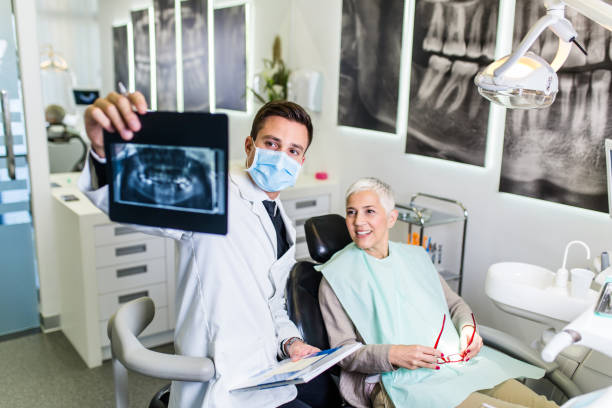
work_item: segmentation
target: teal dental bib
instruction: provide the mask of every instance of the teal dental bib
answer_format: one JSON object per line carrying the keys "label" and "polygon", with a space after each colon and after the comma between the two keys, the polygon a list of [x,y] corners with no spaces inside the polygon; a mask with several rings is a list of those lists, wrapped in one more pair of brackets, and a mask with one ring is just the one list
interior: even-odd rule
{"label": "teal dental bib", "polygon": [[[366,344],[388,344],[421,345],[433,347],[441,328],[444,314],[447,316],[444,329],[438,347],[446,356],[460,351],[460,342],[458,333],[452,322],[438,274],[424,250],[419,247],[389,242],[389,257],[381,259],[372,257],[352,243],[334,255],[327,263],[316,268],[321,271],[329,283]],[[484,346],[477,356],[466,362],[440,364],[440,370],[422,368],[411,370],[403,368],[382,374],[383,385],[396,407],[443,408],[456,407],[474,391],[491,388],[507,379],[519,377],[542,378],[544,370],[517,360]]]}

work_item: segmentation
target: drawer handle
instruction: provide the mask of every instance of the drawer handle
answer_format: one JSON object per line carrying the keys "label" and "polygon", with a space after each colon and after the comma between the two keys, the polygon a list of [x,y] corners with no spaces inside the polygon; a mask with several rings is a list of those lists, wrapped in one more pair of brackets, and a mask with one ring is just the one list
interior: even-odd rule
{"label": "drawer handle", "polygon": [[296,244],[298,244],[302,243],[306,241],[306,237],[298,237],[296,240]]}
{"label": "drawer handle", "polygon": [[132,228],[124,226],[119,226],[121,227],[115,227],[114,230],[114,235],[117,236],[127,235],[130,234],[138,232]]}
{"label": "drawer handle", "polygon": [[115,253],[117,257],[121,256],[130,255],[138,253],[146,252],[146,244],[142,244],[140,245],[136,245],[125,247],[117,248],[115,249]]}
{"label": "drawer handle", "polygon": [[304,225],[307,220],[308,219],[299,219],[295,221],[295,226],[298,227]]}
{"label": "drawer handle", "polygon": [[295,205],[296,209],[301,209],[311,207],[315,207],[317,204],[317,200],[308,200],[306,201],[302,201],[298,202],[297,201]]}
{"label": "drawer handle", "polygon": [[142,266],[137,266],[128,268],[118,269],[116,272],[117,278],[122,278],[128,276],[145,273],[147,272],[147,265],[140,265]]}
{"label": "drawer handle", "polygon": [[137,292],[120,296],[119,295],[118,300],[119,304],[127,303],[127,302],[143,297],[147,297],[149,294],[148,290],[144,290],[146,291]]}

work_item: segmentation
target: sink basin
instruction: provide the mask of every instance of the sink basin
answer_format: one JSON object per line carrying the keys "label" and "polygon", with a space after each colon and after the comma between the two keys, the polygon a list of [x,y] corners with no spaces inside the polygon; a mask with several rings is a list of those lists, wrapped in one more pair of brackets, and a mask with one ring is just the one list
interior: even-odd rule
{"label": "sink basin", "polygon": [[547,269],[533,265],[515,262],[505,262],[492,265],[488,270],[485,283],[485,293],[500,309],[517,316],[548,325],[556,329],[560,329],[573,320],[597,300],[597,292],[590,289],[588,295],[584,298],[578,298],[570,296],[568,291],[570,283],[568,283],[568,289],[554,287],[555,273]]}

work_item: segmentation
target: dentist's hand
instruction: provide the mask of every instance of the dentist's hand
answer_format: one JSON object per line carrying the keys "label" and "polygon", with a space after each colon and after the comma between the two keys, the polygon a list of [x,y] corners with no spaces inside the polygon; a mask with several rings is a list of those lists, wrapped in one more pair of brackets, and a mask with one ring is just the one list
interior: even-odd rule
{"label": "dentist's hand", "polygon": [[140,114],[145,114],[147,110],[147,103],[143,95],[139,92],[135,92],[124,96],[116,92],[111,92],[104,98],[99,98],[85,110],[84,119],[86,133],[91,142],[92,149],[101,157],[105,156],[104,150],[103,129],[112,132],[118,131],[124,140],[131,140],[133,133],[140,130],[141,126],[138,116],[134,113],[134,109]]}
{"label": "dentist's hand", "polygon": [[389,352],[389,361],[393,366],[411,369],[424,368],[439,369],[437,362],[439,358],[443,356],[443,353],[437,349],[431,347],[419,345],[392,345]]}
{"label": "dentist's hand", "polygon": [[304,357],[321,351],[319,348],[310,345],[300,340],[297,340],[289,346],[288,353],[292,361],[297,361]]}
{"label": "dentist's hand", "polygon": [[[483,345],[483,341],[480,335],[476,331],[474,334],[474,327],[470,325],[465,325],[461,331],[460,337],[461,353],[464,357],[466,361],[472,358],[478,354],[480,350]],[[473,335],[472,343],[468,345],[471,337],[472,339],[472,333]]]}

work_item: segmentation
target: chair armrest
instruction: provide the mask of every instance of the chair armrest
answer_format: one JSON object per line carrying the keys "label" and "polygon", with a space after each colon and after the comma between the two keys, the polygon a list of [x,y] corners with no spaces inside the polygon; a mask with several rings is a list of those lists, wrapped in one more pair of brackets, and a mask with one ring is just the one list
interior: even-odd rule
{"label": "chair armrest", "polygon": [[480,325],[478,331],[486,345],[487,345],[513,357],[528,363],[539,367],[545,370],[547,378],[565,394],[568,398],[572,398],[583,393],[577,385],[559,369],[559,365],[555,362],[549,363],[542,360],[539,354],[533,349],[529,347],[521,340],[499,330]]}
{"label": "chair armrest", "polygon": [[504,332],[482,325],[478,325],[478,332],[486,345],[518,359],[541,368],[545,370],[547,374],[557,369],[559,366],[556,362],[549,363],[544,361],[536,351],[526,345],[523,341]]}
{"label": "chair armrest", "polygon": [[136,336],[141,333],[152,320],[155,312],[153,301],[146,296],[132,301],[122,306],[109,321],[108,330],[113,358],[119,360],[126,368],[155,378],[184,381],[208,382],[215,374],[214,362],[210,358],[182,356],[155,352],[147,349],[143,346]]}

